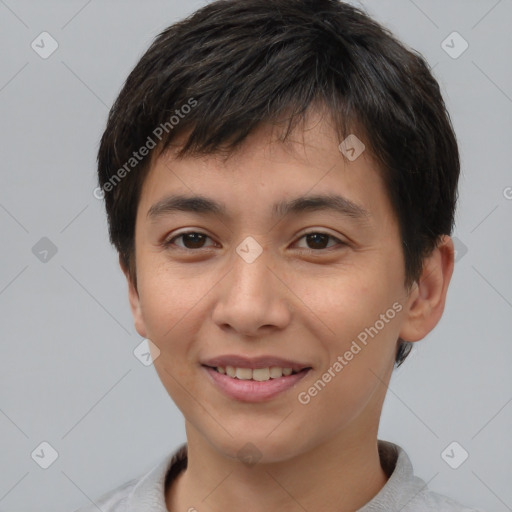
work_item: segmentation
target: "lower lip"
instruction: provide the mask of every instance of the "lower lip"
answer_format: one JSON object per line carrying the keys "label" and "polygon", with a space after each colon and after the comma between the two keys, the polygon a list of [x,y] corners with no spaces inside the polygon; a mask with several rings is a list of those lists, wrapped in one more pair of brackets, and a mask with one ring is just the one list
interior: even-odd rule
{"label": "lower lip", "polygon": [[300,380],[306,376],[310,369],[306,369],[298,373],[265,381],[243,380],[227,376],[218,372],[210,367],[203,366],[216,386],[225,394],[234,399],[247,402],[259,402],[268,400],[289,389],[294,387]]}

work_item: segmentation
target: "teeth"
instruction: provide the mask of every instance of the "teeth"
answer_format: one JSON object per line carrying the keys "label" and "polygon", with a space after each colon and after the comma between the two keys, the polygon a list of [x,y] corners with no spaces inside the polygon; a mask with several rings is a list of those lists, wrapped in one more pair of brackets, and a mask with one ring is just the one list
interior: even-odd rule
{"label": "teeth", "polygon": [[224,374],[230,377],[242,380],[253,380],[262,382],[281,377],[291,375],[293,372],[292,368],[270,367],[254,369],[229,366],[224,367],[217,367],[216,369],[219,373]]}
{"label": "teeth", "polygon": [[266,381],[270,379],[270,369],[268,368],[261,368],[259,369],[253,369],[252,372],[252,379],[258,381]]}
{"label": "teeth", "polygon": [[248,368],[236,368],[236,378],[237,378],[241,380],[248,380],[252,379],[252,370]]}
{"label": "teeth", "polygon": [[270,378],[278,378],[282,376],[283,374],[283,369],[279,367],[271,367],[270,370]]}

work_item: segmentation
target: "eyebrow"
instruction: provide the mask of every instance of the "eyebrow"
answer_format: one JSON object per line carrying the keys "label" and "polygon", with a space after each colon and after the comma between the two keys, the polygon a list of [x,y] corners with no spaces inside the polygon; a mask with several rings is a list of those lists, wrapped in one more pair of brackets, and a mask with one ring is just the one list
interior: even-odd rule
{"label": "eyebrow", "polygon": [[[310,195],[295,198],[291,200],[283,201],[273,204],[272,216],[281,218],[293,214],[299,214],[304,212],[321,211],[332,211],[338,214],[358,220],[366,220],[371,217],[370,213],[361,206],[340,195]],[[199,195],[190,196],[184,195],[171,195],[160,200],[149,208],[146,216],[151,222],[174,212],[187,212],[205,215],[218,215],[224,217],[229,217],[225,205],[210,198]]]}

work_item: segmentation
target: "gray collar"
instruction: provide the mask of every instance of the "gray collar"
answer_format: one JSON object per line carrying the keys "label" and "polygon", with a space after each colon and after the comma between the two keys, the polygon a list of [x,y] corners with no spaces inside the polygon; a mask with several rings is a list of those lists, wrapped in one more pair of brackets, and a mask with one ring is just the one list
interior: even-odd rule
{"label": "gray collar", "polygon": [[[379,454],[382,466],[389,478],[386,484],[373,499],[357,512],[378,512],[402,509],[412,500],[426,489],[426,485],[424,481],[414,476],[411,462],[405,451],[399,446],[388,441],[378,440]],[[168,512],[165,505],[165,489],[186,466],[187,462],[187,447],[184,443],[172,454],[166,457],[155,467],[137,482],[127,497],[125,512]]]}

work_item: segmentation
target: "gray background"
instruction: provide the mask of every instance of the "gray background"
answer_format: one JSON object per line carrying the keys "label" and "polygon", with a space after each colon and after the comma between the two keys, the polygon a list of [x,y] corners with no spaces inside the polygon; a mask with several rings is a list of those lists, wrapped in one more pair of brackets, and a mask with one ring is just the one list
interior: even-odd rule
{"label": "gray background", "polygon": [[[182,417],[163,388],[152,366],[145,367],[132,353],[141,341],[133,326],[127,298],[127,288],[113,249],[109,246],[103,204],[93,197],[96,151],[108,111],[129,71],[159,31],[205,3],[197,1],[50,1],[0,0],[0,37],[1,41],[0,92],[1,153],[0,220],[1,233],[0,300],[2,355],[0,362],[0,511],[70,511],[147,470],[185,440]],[[512,178],[510,159],[512,115],[512,0],[396,0],[363,2],[365,9],[428,59],[441,85],[460,143],[463,169],[456,232],[458,250],[456,267],[443,319],[392,378],[384,408],[379,437],[399,443],[409,453],[417,474],[434,490],[489,511],[512,510],[511,462],[512,386],[512,274],[510,270],[512,235]],[[48,59],[42,59],[30,46],[42,31],[48,31],[60,46]],[[453,440],[469,453],[467,461],[453,470],[440,455]],[[59,453],[49,469],[42,469],[30,455],[45,440]],[[455,60],[440,45],[454,31],[458,31],[470,47]],[[461,459],[460,447],[450,452],[452,463]],[[460,40],[449,41],[453,52],[462,49]],[[50,247],[46,236],[57,249],[56,254],[40,252]]]}

